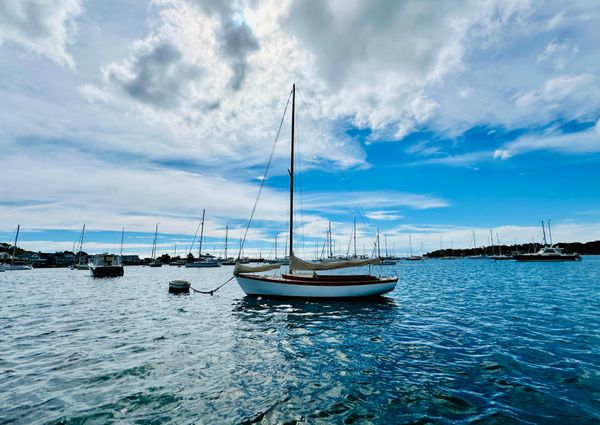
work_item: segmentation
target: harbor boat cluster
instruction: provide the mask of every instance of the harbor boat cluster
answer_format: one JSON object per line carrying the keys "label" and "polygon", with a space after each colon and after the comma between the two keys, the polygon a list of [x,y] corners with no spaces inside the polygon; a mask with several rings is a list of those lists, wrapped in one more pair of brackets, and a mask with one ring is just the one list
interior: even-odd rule
{"label": "harbor boat cluster", "polygon": [[[291,99],[291,124],[289,178],[289,230],[286,237],[284,253],[280,258],[275,235],[274,255],[271,259],[243,257],[243,251],[247,233],[254,219],[251,215],[236,258],[229,256],[228,248],[229,226],[225,227],[224,256],[217,257],[203,252],[206,210],[202,210],[202,216],[187,254],[184,258],[176,255],[177,247],[172,258],[168,254],[158,255],[159,222],[155,225],[150,258],[142,260],[137,256],[123,256],[124,228],[121,232],[120,254],[106,252],[89,256],[84,250],[86,225],[84,224],[72,252],[57,253],[53,256],[33,253],[27,259],[26,252],[17,257],[17,247],[20,225],[16,228],[14,244],[10,248],[12,252],[0,265],[0,272],[19,270],[30,270],[34,267],[55,266],[67,266],[74,270],[89,270],[92,277],[119,277],[125,275],[124,265],[143,265],[153,268],[165,265],[195,269],[212,268],[233,265],[233,276],[246,294],[257,296],[320,298],[357,298],[383,295],[393,290],[398,282],[398,275],[388,272],[399,260],[422,261],[426,259],[454,260],[458,259],[529,262],[540,261],[577,261],[583,259],[578,253],[566,253],[563,248],[553,243],[550,223],[542,221],[543,245],[524,252],[517,244],[512,251],[501,245],[497,232],[495,246],[493,233],[490,229],[490,246],[479,250],[473,230],[473,251],[455,250],[451,240],[451,250],[444,249],[442,235],[440,235],[440,250],[419,255],[412,254],[412,234],[408,235],[408,255],[399,258],[389,251],[387,235],[382,236],[377,228],[371,255],[357,253],[357,232],[355,219],[345,255],[335,253],[330,221],[320,255],[317,251],[313,260],[301,259],[294,250],[294,177],[296,89],[294,84],[288,99],[288,105]],[[168,285],[171,293],[189,293],[190,283],[185,281],[175,280]],[[330,274],[331,270],[359,268],[368,267],[368,273],[354,274]],[[198,246],[197,257],[192,254],[197,240]],[[268,165],[262,180],[267,180]],[[381,266],[377,275],[372,273],[377,267]],[[260,190],[253,211],[260,199]],[[283,266],[287,268],[282,272],[276,271]],[[282,117],[282,123],[287,111],[287,106]],[[272,270],[274,274],[263,274]]]}

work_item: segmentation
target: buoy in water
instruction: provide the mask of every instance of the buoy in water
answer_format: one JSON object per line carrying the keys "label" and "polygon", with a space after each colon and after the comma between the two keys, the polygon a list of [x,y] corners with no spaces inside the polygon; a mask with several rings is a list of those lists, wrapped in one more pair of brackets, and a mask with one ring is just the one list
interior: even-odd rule
{"label": "buoy in water", "polygon": [[177,294],[182,293],[189,293],[190,285],[191,284],[187,281],[183,280],[174,280],[170,282],[169,283],[169,293]]}

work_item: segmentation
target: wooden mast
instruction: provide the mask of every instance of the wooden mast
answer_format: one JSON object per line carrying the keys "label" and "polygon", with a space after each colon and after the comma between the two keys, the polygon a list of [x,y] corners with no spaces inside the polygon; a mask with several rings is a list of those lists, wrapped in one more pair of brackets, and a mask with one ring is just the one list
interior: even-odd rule
{"label": "wooden mast", "polygon": [[[294,144],[295,122],[295,84],[293,84],[292,93],[292,113],[291,136],[291,146],[290,167],[289,171],[290,177],[290,205],[289,228],[289,256],[291,261],[293,253],[293,225],[294,203]],[[289,272],[292,272],[291,266]]]}

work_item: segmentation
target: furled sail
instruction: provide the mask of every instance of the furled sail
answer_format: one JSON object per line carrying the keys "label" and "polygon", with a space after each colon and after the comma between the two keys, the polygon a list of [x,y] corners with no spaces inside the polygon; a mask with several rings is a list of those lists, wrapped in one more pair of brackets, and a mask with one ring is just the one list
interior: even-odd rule
{"label": "furled sail", "polygon": [[236,262],[234,269],[234,275],[241,273],[254,273],[268,271],[280,268],[282,263],[277,263],[255,266],[253,266]]}
{"label": "furled sail", "polygon": [[343,260],[327,262],[320,262],[314,263],[305,261],[291,254],[290,259],[290,270],[305,270],[309,271],[328,270],[356,267],[380,263],[381,259],[377,258],[367,259]]}

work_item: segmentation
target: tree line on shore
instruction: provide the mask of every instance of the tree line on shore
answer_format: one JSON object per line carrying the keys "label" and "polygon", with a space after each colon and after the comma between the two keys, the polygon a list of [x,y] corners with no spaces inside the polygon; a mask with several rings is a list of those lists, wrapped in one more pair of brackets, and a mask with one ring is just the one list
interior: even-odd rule
{"label": "tree line on shore", "polygon": [[[446,249],[433,251],[425,254],[427,257],[434,258],[454,256],[459,257],[486,255],[511,254],[515,252],[525,253],[532,252],[537,252],[543,245],[536,243],[528,243],[530,244],[506,245],[496,245],[477,248],[459,249]],[[565,243],[557,243],[553,245],[559,247],[567,253],[577,253],[583,255],[600,255],[600,241],[591,241],[584,243],[579,242]]]}

